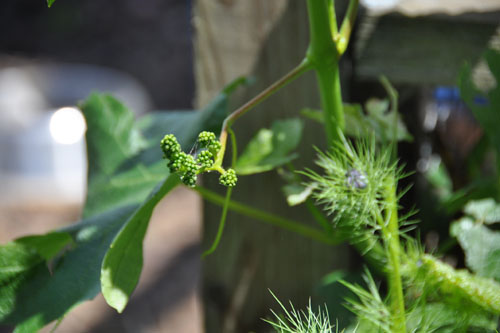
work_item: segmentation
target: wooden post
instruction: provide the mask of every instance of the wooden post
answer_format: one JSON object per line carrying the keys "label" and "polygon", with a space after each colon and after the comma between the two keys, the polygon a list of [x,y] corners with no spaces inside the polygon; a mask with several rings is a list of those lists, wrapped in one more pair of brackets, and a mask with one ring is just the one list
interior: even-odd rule
{"label": "wooden post", "polygon": [[[345,266],[349,257],[347,248],[326,246],[292,233],[230,212],[222,240],[216,252],[204,259],[201,285],[203,298],[206,332],[232,332],[265,331],[270,327],[260,319],[271,316],[270,308],[278,310],[279,306],[273,299],[268,289],[273,291],[282,301],[292,300],[296,307],[305,308],[309,298],[319,301],[315,288],[326,273]],[[241,72],[236,75],[238,67],[248,71],[253,67],[252,73],[256,78],[256,83],[244,92],[233,98],[233,108],[237,107],[287,72],[302,60],[308,45],[308,27],[305,1],[290,1],[282,14],[286,1],[211,1],[198,0],[195,23],[197,30],[196,52],[197,96],[199,104],[205,102],[208,95],[232,78],[250,72]],[[239,120],[234,126],[240,150],[260,128],[271,126],[273,120],[298,117],[302,107],[318,107],[320,102],[313,74],[309,73],[291,84]],[[240,177],[238,185],[233,192],[234,199],[270,212],[283,215],[313,226],[315,222],[304,208],[288,207],[280,188],[285,184],[274,170],[264,174]],[[322,147],[325,140],[323,131],[318,125],[306,120],[305,132],[299,151],[301,158],[294,162],[299,169],[305,165],[312,166],[315,155],[312,145]],[[214,238],[222,208],[205,203],[202,248],[207,249]],[[218,191],[224,190],[217,182],[217,177],[209,175],[204,178],[205,186]],[[257,42],[251,39],[256,38],[258,29],[264,29]],[[230,17],[231,14],[243,16]],[[276,7],[270,8],[272,2]],[[230,29],[227,33],[221,32]]]}

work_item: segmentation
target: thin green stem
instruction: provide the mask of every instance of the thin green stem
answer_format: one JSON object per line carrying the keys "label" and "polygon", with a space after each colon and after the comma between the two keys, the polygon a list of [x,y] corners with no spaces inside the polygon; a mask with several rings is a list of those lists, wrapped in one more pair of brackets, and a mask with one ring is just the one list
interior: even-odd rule
{"label": "thin green stem", "polygon": [[223,129],[231,126],[234,122],[236,120],[268,98],[282,88],[300,76],[307,71],[311,69],[311,65],[307,59],[304,59],[301,63],[281,78],[272,84],[256,96],[233,112],[226,118],[224,122]]}
{"label": "thin green stem", "polygon": [[306,207],[311,215],[320,225],[324,230],[326,232],[329,234],[333,234],[334,230],[330,221],[326,219],[326,218],[322,212],[318,209],[310,199],[306,199],[305,203]]}
{"label": "thin green stem", "polygon": [[387,202],[386,213],[386,221],[387,233],[383,233],[388,255],[389,270],[388,271],[388,280],[390,303],[392,317],[392,331],[395,333],[406,333],[405,307],[400,265],[401,252],[400,248],[398,216],[397,205],[396,187],[393,182],[386,187],[386,198]]}
{"label": "thin green stem", "polygon": [[398,94],[390,82],[386,77],[382,75],[379,79],[389,97],[390,102],[391,106],[390,111],[394,118],[393,122],[392,145],[392,153],[391,160],[396,162],[398,151],[397,152],[398,138],[398,115],[399,117],[398,108]]}
{"label": "thin green stem", "polygon": [[301,63],[281,78],[272,84],[249,101],[233,112],[225,119],[223,123],[219,140],[221,143],[222,147],[217,156],[215,164],[221,163],[224,155],[227,140],[228,130],[235,121],[242,116],[268,98],[282,88],[293,81],[312,68],[310,62],[305,58]]}
{"label": "thin green stem", "polygon": [[338,31],[337,21],[335,9],[335,4],[334,0],[328,0],[328,10],[330,25],[331,36],[332,40],[336,38]]}
{"label": "thin green stem", "polygon": [[357,14],[357,10],[359,6],[359,0],[351,0],[349,3],[348,9],[341,26],[340,31],[335,40],[336,41],[337,49],[340,56],[346,51],[350,38],[354,25]]}
{"label": "thin green stem", "polygon": [[202,254],[202,258],[204,258],[215,251],[219,243],[222,236],[225,225],[228,208],[232,191],[232,187],[228,187],[224,201],[223,209],[216,237],[211,247]]}
{"label": "thin green stem", "polygon": [[[215,240],[210,248],[202,254],[202,259],[215,251],[219,243],[222,236],[225,225],[226,218],[231,196],[232,191],[232,187],[228,187],[224,201],[222,214],[220,220],[218,229]],[[231,164],[232,168],[235,164],[237,159],[237,147],[236,138],[233,130],[229,128],[228,131],[231,137],[232,151],[232,160]]]}
{"label": "thin green stem", "polygon": [[[231,200],[228,205],[230,210],[238,213],[261,221],[284,229],[326,244],[333,245],[341,243],[345,239],[337,235],[328,236],[321,230],[309,227],[300,222],[295,221],[268,213],[250,206]],[[203,198],[212,203],[220,205],[224,204],[224,198],[221,196],[205,188],[197,187],[193,189],[198,192]]]}
{"label": "thin green stem", "polygon": [[228,129],[228,131],[231,137],[232,153],[231,166],[234,167],[236,163],[237,159],[237,144],[235,134],[233,130],[232,129]]}

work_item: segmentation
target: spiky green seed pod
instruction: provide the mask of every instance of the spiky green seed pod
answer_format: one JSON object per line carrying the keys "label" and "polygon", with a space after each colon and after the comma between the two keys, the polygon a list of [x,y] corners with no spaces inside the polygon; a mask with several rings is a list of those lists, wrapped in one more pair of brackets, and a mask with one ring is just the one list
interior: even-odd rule
{"label": "spiky green seed pod", "polygon": [[224,172],[224,173],[220,175],[219,180],[220,184],[225,185],[223,186],[233,187],[236,185],[237,179],[236,173],[234,169],[229,169]]}
{"label": "spiky green seed pod", "polygon": [[203,150],[205,151],[202,151],[198,154],[196,162],[203,168],[210,168],[214,163],[214,158],[213,154],[209,151],[207,150]]}
{"label": "spiky green seed pod", "polygon": [[176,138],[173,134],[167,134],[161,141],[160,145],[165,157],[171,159],[172,155],[181,151],[181,147]]}
{"label": "spiky green seed pod", "polygon": [[205,148],[209,146],[211,144],[216,141],[216,137],[214,133],[212,132],[204,131],[200,133],[198,137],[198,142],[201,146]]}
{"label": "spiky green seed pod", "polygon": [[396,184],[398,179],[402,177],[401,172],[395,163],[391,161],[391,154],[390,149],[377,150],[374,144],[368,140],[359,142],[355,146],[342,137],[343,142],[334,148],[331,153],[324,154],[320,153],[317,164],[324,169],[324,176],[311,172],[306,173],[314,182],[314,195],[318,201],[325,205],[326,210],[331,214],[333,224],[337,227],[344,228],[353,235],[359,231],[363,233],[367,230],[376,230],[380,227],[376,216],[385,209],[387,189]]}

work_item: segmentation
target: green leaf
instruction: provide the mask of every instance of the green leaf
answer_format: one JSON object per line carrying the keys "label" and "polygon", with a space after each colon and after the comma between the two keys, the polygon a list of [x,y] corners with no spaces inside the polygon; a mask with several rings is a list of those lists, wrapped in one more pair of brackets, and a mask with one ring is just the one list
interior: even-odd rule
{"label": "green leaf", "polygon": [[[345,133],[350,136],[357,137],[370,137],[373,133],[377,134],[377,132],[371,127],[366,115],[364,113],[361,104],[344,104],[345,124]],[[376,140],[380,141],[380,137],[376,135]]]}
{"label": "green leaf", "polygon": [[429,160],[429,166],[427,170],[424,174],[424,176],[429,183],[433,188],[434,191],[438,196],[443,201],[451,197],[453,193],[453,185],[451,179],[447,170],[440,158],[432,156]]}
{"label": "green leaf", "polygon": [[134,114],[127,109],[123,104],[110,95],[104,95],[93,93],[85,102],[81,107],[88,126],[86,137],[88,154],[91,156],[93,163],[89,165],[89,181],[93,182],[95,177],[99,177],[103,175],[112,176],[117,167],[126,159],[132,156],[144,147],[146,143],[142,138],[141,135],[134,126]]}
{"label": "green leaf", "polygon": [[382,142],[386,142],[390,141],[393,131],[395,117],[398,117],[397,122],[396,136],[398,141],[407,141],[411,142],[413,139],[402,121],[401,116],[397,113],[388,111],[390,103],[387,99],[380,100],[371,98],[373,99],[368,100],[365,106],[367,113],[365,119],[369,127],[373,128],[376,136]]}
{"label": "green leaf", "polygon": [[139,120],[138,126],[143,132],[148,144],[146,151],[150,152],[153,149],[156,153],[158,152],[159,142],[167,132],[175,135],[182,146],[187,148],[195,144],[198,133],[204,130],[219,133],[221,128],[221,124],[227,115],[228,101],[228,94],[219,94],[215,99],[202,110],[198,111],[180,111],[158,112],[147,115]]}
{"label": "green leaf", "polygon": [[452,224],[450,232],[452,236],[456,237],[466,255],[466,264],[471,270],[482,276],[493,278],[500,281],[500,232],[493,231],[481,224],[476,224],[472,219],[465,217]]}
{"label": "green leaf", "polygon": [[179,184],[179,178],[172,174],[142,207],[136,211],[126,223],[117,235],[111,244],[102,264],[101,273],[101,286],[102,292],[108,304],[121,313],[128,302],[130,296],[138,283],[142,268],[143,261],[142,254],[142,246],[144,237],[154,208],[164,195]]}
{"label": "green leaf", "polygon": [[[0,247],[0,284],[3,285],[11,279],[16,277],[18,275],[30,270],[33,267],[44,261],[43,258],[37,253],[35,249],[26,245],[12,242]],[[0,309],[0,313],[6,312],[1,308]]]}
{"label": "green leaf", "polygon": [[35,249],[38,254],[47,261],[51,259],[59,253],[64,247],[73,242],[70,234],[63,232],[52,232],[44,235],[40,235],[28,236],[17,239],[14,243],[25,245]]}
{"label": "green leaf", "polygon": [[236,174],[247,175],[268,171],[287,163],[298,156],[295,154],[288,154],[299,144],[301,137],[303,125],[299,119],[289,119],[274,122],[271,129],[262,129],[257,134],[249,143],[237,161],[235,167]]}
{"label": "green leaf", "polygon": [[324,116],[322,111],[320,110],[308,108],[305,108],[301,110],[300,113],[302,116],[311,120],[313,120],[321,124],[324,124]]}
{"label": "green leaf", "polygon": [[20,289],[20,287],[25,280],[30,277],[31,272],[40,266],[44,266],[42,257],[38,255],[34,249],[28,246],[12,242],[0,247],[0,320],[8,316],[15,308],[17,304],[16,300],[16,296]]}
{"label": "green leaf", "polygon": [[60,232],[54,232],[44,235],[40,235],[21,238],[0,247],[0,319],[9,315],[14,309],[18,302],[15,301],[17,293],[24,282],[32,275],[33,271],[39,270],[44,274],[48,274],[46,262],[50,260],[64,247],[72,241],[71,237],[68,233]]}
{"label": "green leaf", "polygon": [[87,125],[86,141],[88,161],[88,194],[83,213],[84,218],[100,213],[119,205],[135,204],[143,201],[154,186],[165,177],[161,169],[149,169],[142,163],[138,163],[128,170],[121,170],[120,167],[127,159],[131,158],[146,146],[146,142],[134,124],[134,115],[122,104],[110,95],[92,94],[81,106]]}
{"label": "green leaf", "polygon": [[481,223],[492,224],[500,221],[500,204],[497,204],[494,199],[490,198],[475,201],[471,201],[465,206],[464,211],[465,213],[474,217],[477,221]]}
{"label": "green leaf", "polygon": [[203,111],[164,112],[148,115],[134,123],[133,114],[123,105],[111,96],[94,94],[81,106],[87,121],[87,145],[89,164],[89,176],[88,195],[84,211],[84,218],[123,205],[137,204],[144,201],[155,186],[165,178],[166,168],[159,145],[160,141],[167,132],[176,135],[180,143],[185,147],[191,146],[195,143],[198,133],[204,130],[219,131],[227,112],[227,104],[228,96],[225,92],[215,98]]}
{"label": "green leaf", "polygon": [[[378,142],[386,142],[389,140],[394,122],[394,113],[388,111],[389,104],[388,100],[369,99],[366,104],[367,115],[364,113],[360,104],[343,104],[345,120],[345,133],[349,136],[361,138],[370,138],[373,134]],[[411,135],[407,130],[400,116],[397,125],[397,137],[398,141],[412,141],[413,139]],[[301,115],[321,123],[325,123],[322,110],[303,109]]]}
{"label": "green leaf", "polygon": [[286,197],[288,205],[293,206],[298,205],[306,201],[311,194],[312,194],[315,187],[314,184],[307,186],[295,183],[288,184],[283,187],[283,191]]}
{"label": "green leaf", "polygon": [[[133,271],[137,280],[141,270],[143,237],[154,205],[173,187],[172,180],[175,176],[169,177],[159,192],[155,192],[148,198],[153,189],[164,181],[169,174],[162,157],[158,142],[168,132],[178,133],[185,140],[194,142],[198,132],[216,127],[220,128],[227,111],[227,92],[223,92],[203,111],[193,111],[151,115],[134,124],[132,112],[111,96],[94,94],[82,105],[87,124],[87,142],[89,166],[89,186],[83,220],[59,231],[71,235],[75,243],[55,263],[50,273],[44,260],[67,246],[66,237],[56,233],[49,236],[54,242],[53,246],[35,237],[22,238],[16,248],[21,254],[13,254],[14,258],[11,266],[20,268],[19,272],[10,276],[6,275],[0,285],[0,324],[18,325],[16,331],[33,332],[63,315],[79,303],[95,297],[101,290],[101,269],[111,273],[111,288],[124,288],[128,298],[133,289],[130,278],[126,283],[128,288],[123,287],[122,280],[114,278],[114,270],[122,274],[123,270]],[[111,245],[121,248],[136,226],[138,231],[130,241],[130,245],[124,247],[123,260],[115,260],[117,251],[111,250],[103,267],[103,261]],[[0,254],[14,250],[0,246]]]}
{"label": "green leaf", "polygon": [[244,168],[256,167],[263,158],[271,153],[273,149],[272,140],[273,136],[273,132],[269,129],[261,129],[251,140],[246,147],[244,151],[241,155],[237,161],[236,166],[236,170],[238,174],[243,174]]}
{"label": "green leaf", "polygon": [[[51,275],[45,264],[33,266],[26,274],[26,278],[19,284],[14,297],[11,301],[13,305],[8,312],[0,316],[0,322],[7,324],[17,324],[16,332],[35,332],[50,322],[62,316],[73,307],[83,301],[94,298],[100,291],[99,279],[101,262],[112,240],[123,224],[137,208],[137,206],[129,206],[95,216],[68,227],[62,230],[71,234],[75,240],[76,246],[72,249],[66,252],[64,256],[54,268]],[[4,290],[4,285],[0,290]]]}
{"label": "green leaf", "polygon": [[47,4],[49,8],[50,8],[55,1],[56,0],[47,0]]}

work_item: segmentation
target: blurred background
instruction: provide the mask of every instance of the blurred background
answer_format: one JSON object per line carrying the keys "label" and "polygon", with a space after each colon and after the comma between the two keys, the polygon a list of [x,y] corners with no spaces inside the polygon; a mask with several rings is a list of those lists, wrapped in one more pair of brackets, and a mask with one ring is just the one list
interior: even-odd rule
{"label": "blurred background", "polygon": [[[85,197],[86,157],[84,140],[85,122],[76,106],[93,91],[108,92],[120,99],[139,116],[151,110],[168,109],[192,109],[194,97],[192,2],[183,0],[139,1],[59,1],[49,10],[44,0],[9,1],[2,4],[0,11],[0,147],[0,241],[4,243],[22,235],[41,233],[77,221]],[[168,209],[176,212],[166,225],[158,212],[152,222],[145,251],[145,268],[136,299],[123,316],[119,316],[107,306],[101,297],[80,307],[61,324],[59,332],[137,332],[141,331],[194,332],[202,326],[194,292],[199,273],[198,250],[200,215],[199,200],[188,191],[179,190],[168,202],[163,202],[158,211]]]}
{"label": "blurred background", "polygon": [[[84,139],[85,123],[76,105],[93,91],[104,91],[115,95],[139,116],[153,110],[185,110],[202,107],[227,83],[241,75],[254,75],[257,83],[234,96],[232,104],[237,106],[286,72],[301,60],[307,47],[308,31],[304,0],[125,0],[93,1],[59,0],[49,10],[43,0],[6,0],[0,8],[0,241],[4,243],[22,235],[44,232],[77,220],[85,195],[86,160]],[[240,222],[229,225],[217,254],[200,265],[200,248],[208,246],[220,214],[220,208],[205,205],[190,191],[180,188],[166,198],[156,209],[145,243],[145,265],[139,286],[125,312],[119,316],[99,297],[80,306],[64,319],[58,332],[231,332],[266,331],[266,325],[261,320],[275,304],[267,291],[270,287],[282,300],[291,299],[300,308],[311,295],[319,302],[337,302],[334,288],[318,282],[334,269],[359,269],[360,258],[346,246],[328,248],[235,215],[228,216]],[[466,61],[475,66],[484,83],[491,79],[479,57],[487,47],[499,47],[500,0],[449,0],[443,1],[389,0],[365,0],[363,4],[350,47],[341,65],[344,97],[347,101],[363,103],[371,96],[382,98],[386,96],[378,80],[380,74],[385,74],[400,92],[400,110],[414,141],[400,146],[401,157],[409,169],[418,171],[408,182],[416,184],[403,203],[405,207],[418,206],[423,223],[422,235],[429,247],[436,247],[448,234],[447,216],[426,193],[434,191],[428,174],[444,165],[450,175],[437,180],[448,179],[444,188],[453,191],[470,181],[463,167],[471,151],[481,139],[482,131],[460,99],[456,85],[459,70]],[[237,131],[241,147],[258,128],[270,125],[273,118],[296,116],[302,107],[317,107],[319,103],[313,75],[308,74],[260,107]],[[266,209],[300,218],[305,213],[288,208],[278,192],[262,193],[265,185],[274,184],[278,190],[281,182],[270,172],[257,180],[249,176],[244,192],[235,193],[235,199]],[[308,164],[315,156],[309,150],[311,144],[321,145],[324,140],[313,125],[307,125],[299,166]],[[337,1],[339,15],[345,11],[347,1]],[[206,179],[206,186],[213,187],[212,180]],[[163,222],[168,210],[169,222]]]}

